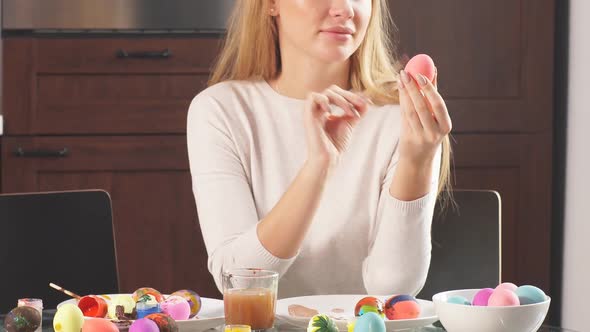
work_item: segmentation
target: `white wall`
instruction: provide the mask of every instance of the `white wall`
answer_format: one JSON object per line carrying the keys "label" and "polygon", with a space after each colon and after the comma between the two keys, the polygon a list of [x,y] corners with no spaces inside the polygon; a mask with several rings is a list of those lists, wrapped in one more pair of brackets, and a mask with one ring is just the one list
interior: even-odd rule
{"label": "white wall", "polygon": [[590,148],[590,39],[588,33],[590,29],[590,0],[570,0],[569,80],[566,177],[565,200],[565,224],[563,293],[562,326],[579,331],[588,331],[590,308],[587,303],[590,298]]}

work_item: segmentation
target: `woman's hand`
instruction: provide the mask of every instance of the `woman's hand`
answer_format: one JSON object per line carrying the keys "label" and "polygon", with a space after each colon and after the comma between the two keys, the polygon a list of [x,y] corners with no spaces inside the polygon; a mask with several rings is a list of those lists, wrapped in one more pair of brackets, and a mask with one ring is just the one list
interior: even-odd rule
{"label": "woman's hand", "polygon": [[[366,112],[368,107],[367,101],[362,97],[355,93],[342,89],[335,84],[321,93],[310,93],[306,101],[304,119],[307,136],[308,154],[308,160],[313,161],[319,161],[323,163],[328,163],[328,167],[336,164],[340,156],[346,149],[351,138],[353,129]],[[344,114],[333,114],[331,105],[339,106],[343,110]]]}
{"label": "woman's hand", "polygon": [[407,163],[418,167],[430,165],[444,137],[449,134],[452,128],[452,123],[445,102],[438,92],[436,87],[437,75],[435,75],[434,84],[422,75],[418,74],[412,79],[409,74],[402,70],[400,74],[399,90],[400,102],[403,114],[402,128],[400,140],[400,162]]}

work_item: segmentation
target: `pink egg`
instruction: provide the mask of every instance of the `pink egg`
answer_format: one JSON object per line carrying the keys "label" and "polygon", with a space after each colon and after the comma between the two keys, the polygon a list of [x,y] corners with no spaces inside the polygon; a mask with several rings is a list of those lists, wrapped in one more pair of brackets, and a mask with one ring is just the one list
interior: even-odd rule
{"label": "pink egg", "polygon": [[518,296],[512,291],[505,289],[500,288],[495,290],[492,294],[489,299],[488,306],[516,306],[521,305]]}
{"label": "pink egg", "polygon": [[415,56],[406,64],[405,69],[406,72],[411,74],[415,79],[418,73],[423,75],[432,82],[434,79],[436,70],[434,62],[431,57],[425,54],[419,54]]}
{"label": "pink egg", "polygon": [[501,289],[505,289],[509,290],[513,292],[515,292],[518,287],[514,284],[509,282],[506,282],[499,285],[494,289],[496,290]]}
{"label": "pink egg", "polygon": [[129,332],[159,332],[160,330],[157,324],[151,320],[146,318],[135,320],[129,329]]}
{"label": "pink egg", "polygon": [[494,290],[490,288],[484,288],[477,292],[474,297],[472,303],[473,306],[488,306],[489,299],[492,294]]}
{"label": "pink egg", "polygon": [[187,300],[180,296],[172,295],[165,299],[160,305],[162,311],[170,316],[175,320],[187,320],[191,313],[191,309],[189,304]]}
{"label": "pink egg", "polygon": [[120,332],[116,325],[109,320],[100,318],[93,318],[91,319],[86,319],[84,323],[82,328],[82,332]]}

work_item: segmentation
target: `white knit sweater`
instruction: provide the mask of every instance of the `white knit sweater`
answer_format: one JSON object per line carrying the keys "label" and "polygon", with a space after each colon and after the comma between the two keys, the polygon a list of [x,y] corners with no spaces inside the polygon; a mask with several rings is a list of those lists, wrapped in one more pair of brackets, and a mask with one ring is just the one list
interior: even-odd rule
{"label": "white knit sweater", "polygon": [[389,190],[396,164],[401,121],[400,105],[373,106],[355,129],[349,146],[326,184],[320,204],[298,256],[291,259],[279,259],[266,250],[257,237],[256,225],[275,205],[290,185],[306,159],[306,144],[302,113],[305,101],[280,95],[263,80],[257,81],[228,81],[211,86],[197,95],[190,105],[187,129],[188,148],[193,187],[200,224],[209,257],[208,268],[221,290],[221,272],[234,267],[254,267],[274,270],[280,273],[279,298],[316,294],[395,294],[416,294],[424,284],[429,267],[431,247],[430,232],[438,180],[440,154],[435,158],[430,193],[414,201],[401,201],[391,196]]}

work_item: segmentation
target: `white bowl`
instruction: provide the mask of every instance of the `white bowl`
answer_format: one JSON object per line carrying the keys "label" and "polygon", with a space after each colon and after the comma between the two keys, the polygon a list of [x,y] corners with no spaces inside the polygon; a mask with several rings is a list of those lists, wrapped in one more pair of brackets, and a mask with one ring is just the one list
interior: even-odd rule
{"label": "white bowl", "polygon": [[468,289],[464,290],[456,290],[439,293],[433,296],[433,300],[436,313],[444,327],[449,332],[528,332],[537,331],[542,324],[548,311],[551,299],[547,296],[546,301],[539,303],[527,305],[498,307],[486,306],[472,306],[448,303],[447,299],[453,296],[462,296],[471,301],[479,289]]}

